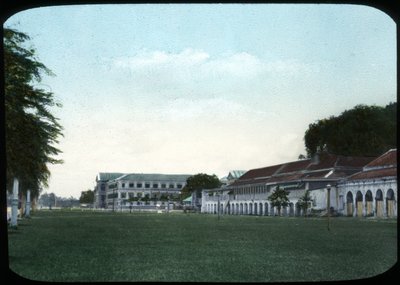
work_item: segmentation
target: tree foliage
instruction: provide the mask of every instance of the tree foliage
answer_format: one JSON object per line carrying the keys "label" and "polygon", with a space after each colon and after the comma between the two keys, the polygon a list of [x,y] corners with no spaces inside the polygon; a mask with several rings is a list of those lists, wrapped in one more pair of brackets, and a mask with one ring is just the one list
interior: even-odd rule
{"label": "tree foliage", "polygon": [[273,193],[268,197],[268,199],[271,203],[271,206],[276,207],[277,207],[279,217],[281,214],[281,209],[282,207],[286,207],[289,203],[289,197],[288,199],[289,192],[277,186]]}
{"label": "tree foliage", "polygon": [[188,183],[185,186],[182,190],[182,198],[184,199],[191,195],[193,191],[199,191],[203,189],[211,189],[220,187],[222,185],[219,179],[218,178],[215,174],[211,175],[206,174],[202,173],[200,173],[189,177],[186,182]]}
{"label": "tree foliage", "polygon": [[34,48],[25,46],[30,39],[28,35],[12,29],[4,28],[4,41],[5,109],[6,165],[7,189],[11,192],[13,177],[18,178],[22,192],[26,192],[30,188],[33,197],[38,197],[41,187],[47,185],[50,174],[47,164],[62,163],[62,160],[53,158],[62,152],[54,146],[58,143],[58,137],[62,135],[62,126],[58,123],[58,119],[51,114],[49,107],[61,107],[61,104],[55,102],[53,93],[42,89],[38,87],[43,75],[54,75],[47,67],[36,59],[36,52]]}
{"label": "tree foliage", "polygon": [[311,198],[310,191],[308,190],[306,190],[303,196],[299,198],[298,203],[299,207],[303,210],[304,214],[304,216],[307,216],[308,208],[309,208],[311,203],[314,200]]}
{"label": "tree foliage", "polygon": [[56,205],[63,208],[66,207],[78,207],[79,205],[79,200],[71,196],[69,198],[56,196],[54,193],[48,193],[46,192],[41,194],[38,200],[38,201],[41,206],[48,207],[52,207]]}
{"label": "tree foliage", "polygon": [[52,207],[56,205],[56,201],[57,199],[56,195],[52,192],[53,193],[43,193],[39,198],[39,204],[41,204],[43,206],[47,206],[51,208]]}
{"label": "tree foliage", "polygon": [[298,159],[299,160],[303,160],[307,158],[304,154],[299,154]]}
{"label": "tree foliage", "polygon": [[82,190],[81,195],[79,199],[79,202],[85,204],[90,204],[94,203],[94,191],[90,190],[86,190],[88,191],[83,191]]}
{"label": "tree foliage", "polygon": [[318,120],[316,123],[310,124],[305,134],[304,139],[307,152],[309,157],[320,151],[326,151],[337,154],[352,156],[374,156],[379,155],[391,148],[395,148],[397,144],[396,134],[397,126],[397,103],[391,103],[384,107],[375,106],[357,105],[353,109],[345,111],[336,117],[332,116],[327,119]]}

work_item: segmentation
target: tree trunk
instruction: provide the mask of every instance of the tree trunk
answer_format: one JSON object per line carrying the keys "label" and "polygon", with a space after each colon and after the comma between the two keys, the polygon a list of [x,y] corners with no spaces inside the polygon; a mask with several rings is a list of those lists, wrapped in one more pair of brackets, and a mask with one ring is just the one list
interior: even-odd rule
{"label": "tree trunk", "polygon": [[24,215],[25,209],[26,197],[24,193],[23,194],[21,190],[20,204],[21,202],[20,206],[21,204],[19,211],[19,216],[22,218]]}
{"label": "tree trunk", "polygon": [[36,210],[37,206],[37,198],[35,197],[33,198],[31,198],[31,210],[34,211]]}

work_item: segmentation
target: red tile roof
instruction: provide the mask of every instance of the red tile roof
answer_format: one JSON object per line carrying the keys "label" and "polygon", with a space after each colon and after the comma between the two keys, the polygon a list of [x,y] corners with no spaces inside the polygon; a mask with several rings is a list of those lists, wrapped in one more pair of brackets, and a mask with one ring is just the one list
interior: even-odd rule
{"label": "red tile roof", "polygon": [[298,174],[284,175],[274,176],[269,179],[268,182],[271,183],[277,182],[290,181],[300,180],[301,179],[303,175],[300,173]]}
{"label": "red tile roof", "polygon": [[[376,157],[347,157],[330,154],[322,154],[317,162],[310,159],[296,161],[262,168],[254,169],[248,171],[231,185],[235,186],[247,184],[270,183],[288,181],[292,181],[304,179],[337,179],[346,177],[353,174],[358,171],[362,170],[362,167],[371,162]],[[330,170],[334,170],[333,172],[329,174]],[[326,178],[324,177],[328,174],[330,175]]]}
{"label": "red tile roof", "polygon": [[391,149],[384,154],[375,159],[365,166],[366,169],[372,167],[387,166],[394,165],[392,166],[397,165],[397,149]]}
{"label": "red tile roof", "polygon": [[284,164],[283,165],[279,172],[282,173],[286,173],[295,172],[304,169],[308,168],[310,166],[311,160],[309,159],[305,160],[301,160],[288,163]]}
{"label": "red tile roof", "polygon": [[323,177],[327,175],[328,175],[331,170],[326,170],[324,171],[312,172],[304,174],[303,177],[304,178],[314,178]]}
{"label": "red tile roof", "polygon": [[372,161],[365,166],[362,171],[355,174],[349,177],[349,180],[355,180],[370,179],[397,176],[397,149],[391,149],[382,155]]}
{"label": "red tile roof", "polygon": [[262,177],[268,177],[273,175],[282,165],[274,165],[276,166],[271,166],[257,169],[253,169],[248,171],[239,178],[239,180],[244,180],[257,178]]}
{"label": "red tile roof", "polygon": [[353,175],[348,178],[350,180],[372,179],[377,178],[390,177],[397,176],[397,167],[389,167],[391,168],[386,168],[370,170],[366,171],[359,172]]}

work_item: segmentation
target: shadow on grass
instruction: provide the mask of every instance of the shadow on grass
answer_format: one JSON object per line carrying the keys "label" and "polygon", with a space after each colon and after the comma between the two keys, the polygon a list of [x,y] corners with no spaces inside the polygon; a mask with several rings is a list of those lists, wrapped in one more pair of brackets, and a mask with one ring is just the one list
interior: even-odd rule
{"label": "shadow on grass", "polygon": [[18,228],[8,228],[8,234],[17,234],[22,232],[18,231]]}
{"label": "shadow on grass", "polygon": [[21,233],[21,228],[26,228],[24,227],[30,226],[30,224],[25,222],[20,222],[16,225],[18,226],[10,226],[12,225],[8,224],[8,234],[12,234]]}

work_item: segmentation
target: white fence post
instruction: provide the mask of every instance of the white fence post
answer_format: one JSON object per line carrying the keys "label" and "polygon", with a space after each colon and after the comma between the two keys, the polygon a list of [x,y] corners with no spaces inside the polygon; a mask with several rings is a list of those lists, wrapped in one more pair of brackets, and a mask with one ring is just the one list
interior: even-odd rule
{"label": "white fence post", "polygon": [[18,206],[18,194],[19,182],[17,178],[14,178],[13,185],[13,192],[12,203],[11,222],[11,226],[13,227],[17,227]]}
{"label": "white fence post", "polygon": [[30,190],[27,190],[27,197],[26,204],[25,213],[25,217],[29,218],[30,216],[30,209],[31,205],[30,196]]}

